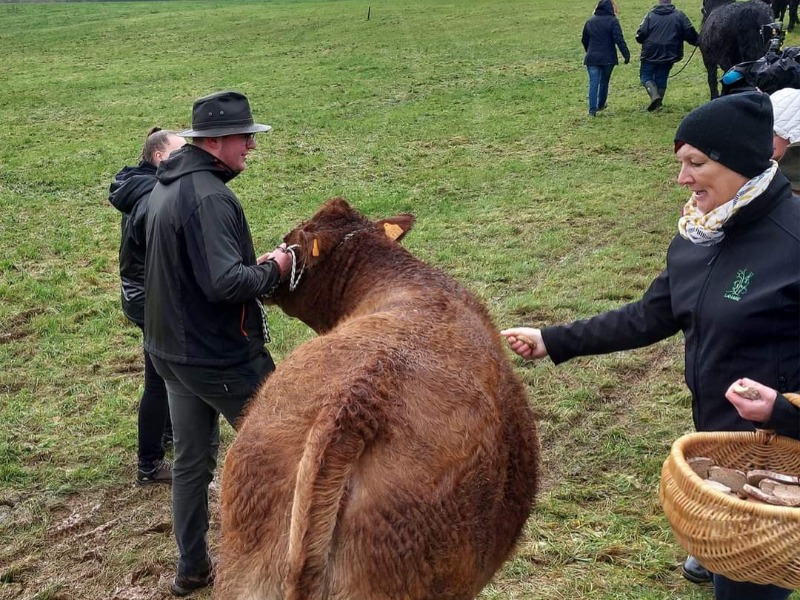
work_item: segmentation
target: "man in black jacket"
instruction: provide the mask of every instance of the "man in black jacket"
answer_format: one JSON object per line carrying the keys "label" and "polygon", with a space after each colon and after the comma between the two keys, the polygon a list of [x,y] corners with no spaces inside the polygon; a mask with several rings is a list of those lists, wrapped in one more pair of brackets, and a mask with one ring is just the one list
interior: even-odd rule
{"label": "man in black jacket", "polygon": [[640,73],[640,81],[647,91],[650,98],[648,112],[661,108],[671,68],[683,58],[683,43],[686,42],[694,46],[698,44],[698,34],[686,15],[672,5],[670,0],[659,0],[659,4],[646,14],[635,35],[636,41],[642,45]]}
{"label": "man in black jacket", "polygon": [[157,173],[158,182],[150,196],[147,224],[145,323],[145,347],[166,383],[174,434],[175,461],[173,471],[173,526],[180,554],[177,575],[171,586],[173,594],[181,596],[213,583],[213,573],[207,551],[208,489],[215,469],[219,440],[218,417],[221,412],[234,428],[245,404],[262,380],[276,367],[264,346],[269,336],[260,299],[271,294],[291,267],[291,257],[282,246],[256,259],[249,227],[239,200],[225,184],[245,169],[248,154],[256,147],[255,133],[269,131],[271,126],[254,123],[247,98],[238,92],[224,90],[195,101],[191,129],[178,134],[194,140],[161,164]]}

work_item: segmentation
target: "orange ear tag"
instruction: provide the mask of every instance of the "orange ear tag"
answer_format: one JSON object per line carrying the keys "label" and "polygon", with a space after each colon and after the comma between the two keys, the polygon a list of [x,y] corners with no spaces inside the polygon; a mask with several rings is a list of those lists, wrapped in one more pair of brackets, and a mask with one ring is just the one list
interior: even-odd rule
{"label": "orange ear tag", "polygon": [[384,222],[384,228],[386,236],[393,240],[397,239],[403,234],[403,229],[399,225],[392,223]]}
{"label": "orange ear tag", "polygon": [[319,248],[318,241],[316,238],[313,240],[312,255],[314,257],[319,257],[320,253]]}

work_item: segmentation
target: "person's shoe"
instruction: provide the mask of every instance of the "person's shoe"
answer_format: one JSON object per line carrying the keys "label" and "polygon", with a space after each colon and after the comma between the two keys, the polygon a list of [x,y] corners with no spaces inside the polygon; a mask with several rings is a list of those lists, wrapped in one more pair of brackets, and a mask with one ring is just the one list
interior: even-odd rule
{"label": "person's shoe", "polygon": [[588,115],[591,117],[595,117],[596,115],[596,111],[589,111]]}
{"label": "person's shoe", "polygon": [[605,110],[607,106],[606,104],[601,105],[603,106],[598,106],[597,110],[598,112],[601,111]]}
{"label": "person's shoe", "polygon": [[660,108],[662,104],[662,97],[659,95],[657,85],[652,81],[648,81],[643,84],[650,98],[650,102],[647,109],[650,112],[654,111]]}
{"label": "person's shoe", "polygon": [[690,555],[683,563],[681,570],[683,577],[692,582],[698,584],[711,584],[711,575],[700,563],[695,557]]}
{"label": "person's shoe", "polygon": [[162,484],[172,484],[172,464],[168,461],[163,459],[155,462],[152,468],[148,469],[139,468],[137,471],[137,482],[139,485]]}
{"label": "person's shoe", "polygon": [[186,596],[197,590],[212,586],[214,582],[214,574],[212,569],[204,575],[198,576],[184,576],[176,575],[171,584],[171,591],[174,596]]}

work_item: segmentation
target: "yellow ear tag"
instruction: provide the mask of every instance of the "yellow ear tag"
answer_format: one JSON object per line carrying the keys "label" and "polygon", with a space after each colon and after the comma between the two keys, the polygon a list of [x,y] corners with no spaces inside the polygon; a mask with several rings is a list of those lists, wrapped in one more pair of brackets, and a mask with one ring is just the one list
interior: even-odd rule
{"label": "yellow ear tag", "polygon": [[319,248],[318,241],[316,238],[313,240],[312,255],[314,257],[319,257],[320,253]]}
{"label": "yellow ear tag", "polygon": [[393,223],[384,222],[384,228],[386,236],[393,240],[395,240],[401,236],[404,230],[398,225]]}

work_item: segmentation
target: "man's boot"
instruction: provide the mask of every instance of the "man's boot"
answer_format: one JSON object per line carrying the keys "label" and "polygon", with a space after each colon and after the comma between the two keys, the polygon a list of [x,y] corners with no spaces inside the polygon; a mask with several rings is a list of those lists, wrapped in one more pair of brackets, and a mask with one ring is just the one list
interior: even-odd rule
{"label": "man's boot", "polygon": [[653,111],[661,107],[662,100],[656,85],[653,81],[648,81],[643,84],[646,90],[650,97],[650,103],[647,108],[648,111]]}
{"label": "man's boot", "polygon": [[666,88],[658,88],[658,94],[661,98],[662,104],[663,106],[663,101],[665,96]]}

